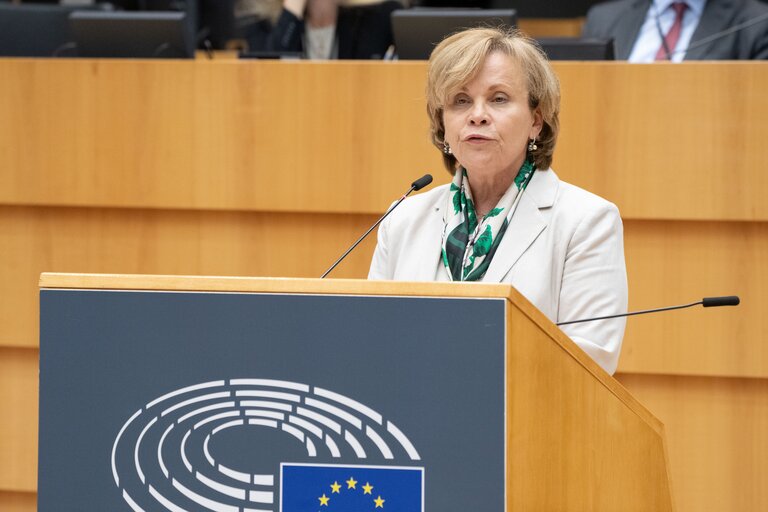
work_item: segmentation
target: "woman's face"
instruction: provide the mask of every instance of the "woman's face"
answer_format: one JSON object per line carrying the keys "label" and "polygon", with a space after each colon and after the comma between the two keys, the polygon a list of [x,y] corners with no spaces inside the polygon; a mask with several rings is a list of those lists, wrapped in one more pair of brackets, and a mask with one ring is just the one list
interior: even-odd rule
{"label": "woman's face", "polygon": [[443,116],[445,138],[458,162],[468,171],[471,177],[492,177],[501,173],[510,173],[513,179],[525,159],[528,140],[537,137],[542,127],[542,117],[538,109],[530,111],[526,81],[520,65],[505,53],[495,52],[487,57],[479,72],[473,79],[447,98]]}

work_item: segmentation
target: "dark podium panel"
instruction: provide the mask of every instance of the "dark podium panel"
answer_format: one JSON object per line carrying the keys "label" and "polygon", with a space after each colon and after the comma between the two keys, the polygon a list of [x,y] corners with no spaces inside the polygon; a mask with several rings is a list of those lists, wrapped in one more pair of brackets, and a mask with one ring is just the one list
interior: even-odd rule
{"label": "dark podium panel", "polygon": [[661,425],[521,296],[506,286],[303,280],[44,274],[41,279],[40,397],[38,508],[42,512],[93,511],[214,511],[237,512],[486,510],[612,510],[628,500],[631,510],[667,510],[671,508]]}
{"label": "dark podium panel", "polygon": [[[41,346],[39,511],[126,510],[175,510],[287,510],[280,504],[308,493],[310,506],[320,506],[319,496],[328,495],[331,504],[345,496],[328,486],[354,476],[361,486],[372,483],[371,510],[378,495],[394,506],[402,485],[410,486],[408,501],[394,510],[423,511],[421,493],[434,509],[504,509],[504,388],[504,299],[475,299],[110,291],[88,290],[42,290],[41,295]],[[341,473],[318,479],[316,491],[290,488],[291,496],[283,496],[281,464],[342,465]],[[413,475],[391,479],[389,468],[403,468]],[[365,476],[363,469],[374,467],[379,472]]]}

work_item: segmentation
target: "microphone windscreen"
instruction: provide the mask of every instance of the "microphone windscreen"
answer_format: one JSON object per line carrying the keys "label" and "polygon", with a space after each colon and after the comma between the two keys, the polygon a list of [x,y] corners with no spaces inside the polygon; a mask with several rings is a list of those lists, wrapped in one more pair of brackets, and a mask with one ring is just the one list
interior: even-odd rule
{"label": "microphone windscreen", "polygon": [[412,183],[413,190],[417,191],[428,185],[432,182],[433,178],[430,174],[426,174]]}
{"label": "microphone windscreen", "polygon": [[722,297],[714,297],[704,298],[702,302],[703,306],[704,307],[735,306],[740,304],[740,300],[738,296],[724,296]]}

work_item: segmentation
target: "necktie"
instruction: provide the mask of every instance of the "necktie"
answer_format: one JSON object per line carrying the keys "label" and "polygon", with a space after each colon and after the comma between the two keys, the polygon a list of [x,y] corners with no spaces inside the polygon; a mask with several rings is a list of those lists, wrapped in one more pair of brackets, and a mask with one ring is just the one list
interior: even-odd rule
{"label": "necktie", "polygon": [[675,2],[670,6],[674,9],[676,16],[672,26],[664,38],[664,42],[659,49],[655,57],[655,61],[664,60],[671,60],[671,55],[667,54],[667,48],[670,54],[672,54],[674,51],[680,36],[683,18],[687,5],[685,2]]}

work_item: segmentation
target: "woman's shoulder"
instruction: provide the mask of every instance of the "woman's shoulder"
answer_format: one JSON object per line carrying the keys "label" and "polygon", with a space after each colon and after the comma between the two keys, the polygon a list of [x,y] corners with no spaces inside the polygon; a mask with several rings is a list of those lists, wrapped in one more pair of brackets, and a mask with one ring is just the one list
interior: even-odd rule
{"label": "woman's shoulder", "polygon": [[579,211],[600,210],[618,210],[615,204],[604,198],[594,193],[575,185],[562,180],[557,175],[554,170],[550,169],[544,172],[544,173],[551,189],[556,190],[553,199],[559,206]]}
{"label": "woman's shoulder", "polygon": [[604,224],[614,226],[621,223],[619,210],[616,205],[594,193],[562,180],[551,170],[539,172],[526,191],[526,196],[530,192],[529,198],[532,198],[538,207],[539,211],[555,230],[561,234],[575,231],[586,227]]}
{"label": "woman's shoulder", "polygon": [[445,206],[446,196],[449,190],[450,184],[443,184],[435,187],[429,190],[407,198],[388,216],[387,223],[392,226],[398,226],[403,227],[403,224],[408,224],[422,220],[433,212],[437,212]]}

